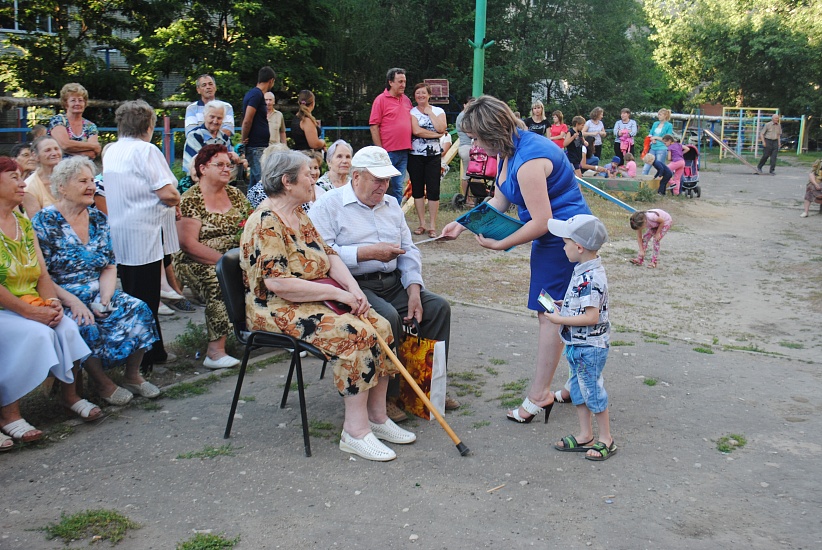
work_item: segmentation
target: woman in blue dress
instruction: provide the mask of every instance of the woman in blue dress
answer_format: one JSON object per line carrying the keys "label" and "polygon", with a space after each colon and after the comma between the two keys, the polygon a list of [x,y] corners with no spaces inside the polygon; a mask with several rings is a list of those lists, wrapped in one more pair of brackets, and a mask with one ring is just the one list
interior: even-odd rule
{"label": "woman in blue dress", "polygon": [[[491,96],[482,96],[466,107],[462,123],[463,130],[490,155],[498,155],[497,194],[488,202],[499,211],[505,212],[511,204],[516,204],[520,220],[526,224],[505,239],[497,241],[477,234],[476,239],[483,247],[494,250],[506,250],[511,247],[530,242],[532,246],[530,266],[531,274],[528,309],[543,311],[537,300],[542,288],[555,299],[563,298],[575,265],[568,261],[563,250],[564,241],[548,232],[547,221],[552,218],[564,220],[578,214],[591,214],[575,179],[574,170],[563,151],[545,139],[528,131],[505,103]],[[508,419],[527,424],[544,409],[546,422],[555,398],[549,388],[563,348],[557,327],[538,314],[539,326],[537,361],[534,378],[521,407],[508,412]],[[442,235],[447,239],[456,238],[465,228],[456,221],[445,226]]]}
{"label": "woman in blue dress", "polygon": [[[38,212],[32,222],[39,239],[48,270],[57,286],[57,292],[65,307],[67,315],[77,323],[83,338],[93,353],[83,364],[97,385],[101,397],[111,405],[125,405],[136,394],[150,398],[158,397],[160,390],[141,376],[140,365],[144,352],[158,339],[152,313],[144,302],[115,289],[117,273],[106,216],[93,206],[95,189],[93,163],[85,157],[76,156],[64,160],[55,168],[51,179],[52,191],[59,200],[53,205]],[[126,363],[123,387],[118,386],[103,372]]]}

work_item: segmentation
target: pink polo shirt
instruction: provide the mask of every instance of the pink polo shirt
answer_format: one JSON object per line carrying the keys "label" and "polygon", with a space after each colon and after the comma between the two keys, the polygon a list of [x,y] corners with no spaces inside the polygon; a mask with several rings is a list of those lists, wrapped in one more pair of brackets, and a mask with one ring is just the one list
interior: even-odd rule
{"label": "pink polo shirt", "polygon": [[382,147],[387,151],[391,152],[411,149],[412,129],[410,114],[412,105],[408,97],[403,94],[398,97],[393,96],[386,90],[375,98],[373,103],[369,121],[369,125],[379,125],[379,130]]}

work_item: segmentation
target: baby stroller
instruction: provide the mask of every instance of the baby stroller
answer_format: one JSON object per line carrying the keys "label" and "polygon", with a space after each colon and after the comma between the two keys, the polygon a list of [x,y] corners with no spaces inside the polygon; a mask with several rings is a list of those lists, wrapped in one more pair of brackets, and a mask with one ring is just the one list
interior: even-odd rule
{"label": "baby stroller", "polygon": [[681,186],[680,191],[681,194],[686,194],[688,198],[692,198],[695,193],[697,198],[701,197],[701,190],[699,184],[699,174],[698,170],[699,158],[699,150],[694,146],[690,146],[689,150],[682,155],[685,163],[683,174],[680,182]]}
{"label": "baby stroller", "polygon": [[475,145],[471,147],[469,154],[469,162],[466,168],[467,183],[466,194],[457,193],[452,199],[452,205],[458,208],[462,208],[467,202],[469,197],[473,195],[475,204],[483,202],[489,198],[494,196],[494,183],[497,173],[497,161],[496,157],[489,157],[485,150]]}

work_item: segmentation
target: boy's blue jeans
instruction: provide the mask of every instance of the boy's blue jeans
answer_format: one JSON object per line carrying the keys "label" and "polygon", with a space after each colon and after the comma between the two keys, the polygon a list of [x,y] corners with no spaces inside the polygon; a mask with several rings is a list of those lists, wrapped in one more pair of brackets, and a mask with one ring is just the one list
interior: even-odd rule
{"label": "boy's blue jeans", "polygon": [[602,348],[591,346],[584,346],[566,345],[565,353],[570,365],[569,389],[571,398],[574,405],[580,405],[584,403],[592,413],[597,414],[606,410],[608,406],[608,395],[604,387],[604,381],[602,374],[608,355],[608,348]]}

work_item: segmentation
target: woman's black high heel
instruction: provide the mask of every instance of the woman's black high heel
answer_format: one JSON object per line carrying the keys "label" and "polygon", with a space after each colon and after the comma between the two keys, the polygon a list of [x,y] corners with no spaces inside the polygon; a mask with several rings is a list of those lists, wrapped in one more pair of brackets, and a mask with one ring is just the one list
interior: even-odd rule
{"label": "woman's black high heel", "polygon": [[531,414],[529,418],[524,418],[519,415],[519,407],[510,412],[506,417],[510,420],[519,423],[530,423],[540,412],[545,411],[544,423],[547,423],[555,401],[553,401],[545,407],[540,407],[534,403],[526,396],[521,406],[527,413]]}

